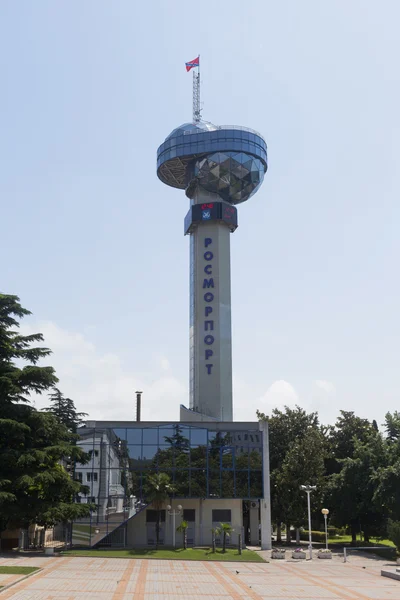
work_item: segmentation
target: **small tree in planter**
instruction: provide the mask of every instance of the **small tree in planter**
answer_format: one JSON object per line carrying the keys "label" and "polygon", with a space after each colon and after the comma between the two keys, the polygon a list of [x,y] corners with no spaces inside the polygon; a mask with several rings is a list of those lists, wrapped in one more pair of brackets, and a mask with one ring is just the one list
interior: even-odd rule
{"label": "small tree in planter", "polygon": [[182,520],[180,524],[177,528],[176,531],[183,534],[183,547],[185,551],[187,548],[187,537],[188,521],[184,520]]}
{"label": "small tree in planter", "polygon": [[228,536],[229,538],[231,534],[234,530],[230,524],[228,523],[220,523],[220,527],[216,528],[215,533],[218,535],[222,535],[223,537],[222,552],[225,553],[226,551],[226,541]]}

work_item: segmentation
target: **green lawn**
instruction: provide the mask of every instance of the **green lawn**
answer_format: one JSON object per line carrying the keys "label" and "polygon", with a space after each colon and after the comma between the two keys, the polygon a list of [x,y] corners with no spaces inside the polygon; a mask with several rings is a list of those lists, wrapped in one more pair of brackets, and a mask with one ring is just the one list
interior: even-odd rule
{"label": "green lawn", "polygon": [[0,566],[0,574],[18,574],[25,575],[30,574],[40,569],[37,567],[12,566]]}
{"label": "green lawn", "polygon": [[[377,546],[381,545],[382,546],[395,547],[394,543],[387,539],[374,538],[370,538],[370,542],[368,543],[357,540],[356,546],[362,546],[366,545],[367,548],[369,544],[370,545]],[[329,545],[338,544],[350,544],[352,539],[350,535],[348,536],[338,536],[332,537],[328,539]]]}
{"label": "green lawn", "polygon": [[237,549],[227,549],[224,554],[221,549],[217,549],[216,553],[212,553],[211,549],[196,549],[190,548],[186,550],[180,549],[158,549],[160,550],[151,549],[91,550],[72,550],[61,553],[65,555],[82,556],[120,558],[133,558],[178,559],[185,560],[210,561],[264,562],[266,562],[257,553],[247,550],[243,550],[240,556]]}

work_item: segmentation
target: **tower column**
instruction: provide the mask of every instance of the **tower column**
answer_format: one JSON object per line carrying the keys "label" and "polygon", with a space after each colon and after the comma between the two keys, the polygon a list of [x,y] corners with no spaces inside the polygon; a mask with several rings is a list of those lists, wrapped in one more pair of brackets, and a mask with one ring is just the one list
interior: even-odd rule
{"label": "tower column", "polygon": [[190,283],[190,408],[203,414],[219,420],[232,421],[232,356],[231,311],[230,258],[230,227],[221,221],[213,221],[211,211],[207,206],[213,206],[211,195],[205,194],[200,191],[194,199],[194,204],[202,204],[203,221],[199,224],[191,235],[190,262],[191,266]]}

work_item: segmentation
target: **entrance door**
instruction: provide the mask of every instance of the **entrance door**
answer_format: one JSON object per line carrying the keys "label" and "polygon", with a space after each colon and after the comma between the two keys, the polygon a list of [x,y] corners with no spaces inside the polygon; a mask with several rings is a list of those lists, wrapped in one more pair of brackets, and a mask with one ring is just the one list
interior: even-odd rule
{"label": "entrance door", "polygon": [[187,540],[188,546],[195,546],[195,525],[196,527],[195,518],[195,513],[196,513],[195,509],[183,509],[183,520],[186,520],[188,523],[187,536]]}
{"label": "entrance door", "polygon": [[[156,545],[156,531],[157,515],[157,511],[152,509],[146,509],[146,514],[147,545]],[[166,512],[165,510],[160,510],[160,520],[159,543],[160,545],[164,545],[165,528]]]}
{"label": "entrance door", "polygon": [[[231,509],[212,509],[212,528],[215,529],[220,527],[221,523],[226,523],[231,524]],[[216,546],[222,546],[222,540],[223,536],[221,535],[216,535]],[[228,538],[228,543],[230,541]]]}

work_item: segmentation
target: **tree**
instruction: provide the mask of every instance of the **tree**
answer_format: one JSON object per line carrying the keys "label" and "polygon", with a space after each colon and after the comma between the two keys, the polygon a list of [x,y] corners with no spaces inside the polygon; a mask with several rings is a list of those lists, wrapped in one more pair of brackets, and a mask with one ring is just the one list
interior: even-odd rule
{"label": "tree", "polygon": [[389,520],[387,529],[388,533],[388,537],[395,545],[398,552],[400,553],[400,522],[391,520]]}
{"label": "tree", "polygon": [[160,524],[161,510],[164,503],[174,492],[174,488],[170,481],[170,477],[165,473],[153,473],[148,476],[146,484],[146,494],[149,501],[153,504],[154,508],[157,512],[156,529],[156,549],[158,549],[159,544]]}
{"label": "tree", "polygon": [[298,528],[307,522],[307,505],[305,493],[300,489],[300,485],[315,485],[316,489],[311,495],[312,507],[315,509],[321,505],[325,489],[325,467],[324,463],[325,453],[325,442],[322,434],[317,428],[310,428],[305,434],[303,438],[294,441],[287,452],[281,467],[275,478],[276,482],[276,492],[279,496],[284,520],[287,524],[287,538],[289,540],[290,524]]}
{"label": "tree", "polygon": [[87,413],[76,411],[75,405],[73,400],[69,398],[65,398],[59,389],[55,387],[54,392],[50,394],[51,406],[42,410],[52,413],[57,418],[59,422],[65,425],[69,431],[76,433],[78,426],[83,423],[82,417],[87,416]]}
{"label": "tree", "polygon": [[400,413],[396,411],[392,414],[388,412],[385,417],[386,445],[386,455],[384,464],[378,467],[373,477],[373,482],[375,486],[374,498],[378,505],[384,506],[393,521],[400,521]]}
{"label": "tree", "polygon": [[291,479],[285,480],[282,474],[282,466],[289,451],[294,444],[300,444],[309,430],[320,431],[317,413],[308,413],[297,405],[294,409],[285,406],[283,411],[274,408],[270,417],[257,410],[258,419],[268,421],[269,435],[270,460],[271,494],[272,519],[277,525],[277,542],[281,544],[281,523],[288,519],[288,503],[294,504],[295,500],[298,496]]}
{"label": "tree", "polygon": [[[338,461],[354,456],[355,446],[357,442],[366,442],[369,438],[371,432],[376,431],[371,423],[367,420],[356,416],[354,412],[341,410],[334,427],[330,430],[330,441],[334,459]],[[338,470],[340,470],[340,466],[337,462]]]}
{"label": "tree", "polygon": [[229,538],[231,534],[234,530],[232,526],[228,523],[220,523],[220,525],[216,528],[215,533],[218,535],[222,535],[223,537],[222,552],[225,553],[226,551],[226,541],[228,536]]}
{"label": "tree", "polygon": [[380,535],[385,525],[387,514],[386,508],[378,498],[376,480],[382,466],[387,464],[387,444],[382,435],[370,426],[368,436],[364,435],[362,440],[352,440],[352,455],[339,460],[340,471],[330,476],[329,502],[332,507],[332,519],[337,524],[351,526],[352,542],[356,543],[357,531],[364,531],[364,541],[369,541],[370,535]]}
{"label": "tree", "polygon": [[18,297],[0,293],[0,531],[8,527],[27,527],[33,523],[49,525],[89,515],[91,506],[74,503],[76,495],[83,489],[79,482],[73,481],[61,462],[63,457],[68,456],[80,462],[88,461],[88,457],[80,448],[74,445],[74,436],[50,414],[39,412],[29,405],[29,397],[32,392],[38,394],[48,391],[58,382],[53,367],[36,365],[39,361],[45,359],[50,353],[49,349],[32,345],[44,341],[41,333],[24,336],[17,331],[19,324],[18,320],[31,313],[20,305]]}
{"label": "tree", "polygon": [[185,551],[187,548],[187,530],[189,525],[187,521],[183,519],[178,527],[177,527],[176,531],[183,534],[183,545]]}
{"label": "tree", "polygon": [[385,416],[385,428],[387,439],[391,442],[398,442],[400,439],[400,412],[396,411],[392,415],[389,411]]}

